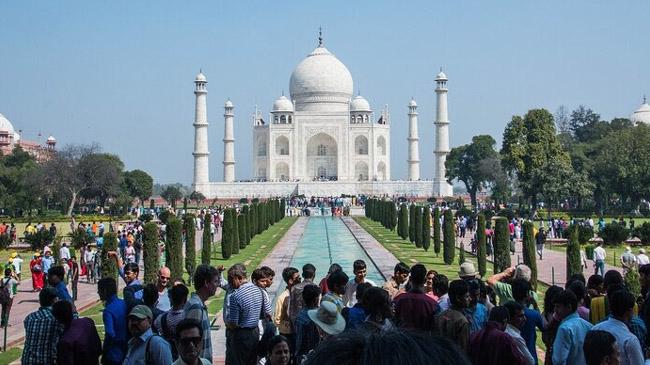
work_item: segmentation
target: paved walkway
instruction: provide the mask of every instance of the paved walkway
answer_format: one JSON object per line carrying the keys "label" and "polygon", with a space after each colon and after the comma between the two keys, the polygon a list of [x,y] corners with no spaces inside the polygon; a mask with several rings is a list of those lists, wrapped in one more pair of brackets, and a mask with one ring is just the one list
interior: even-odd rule
{"label": "paved walkway", "polygon": [[394,273],[395,266],[399,261],[396,257],[355,221],[350,217],[342,217],[341,219],[355,237],[361,246],[382,274],[385,280],[391,278]]}
{"label": "paved walkway", "polygon": [[[545,248],[543,252],[543,260],[539,260],[539,256],[537,256],[537,262],[538,280],[548,285],[557,285],[564,288],[566,280],[566,256],[565,252],[561,252]],[[521,240],[517,240],[515,247],[515,254],[510,256],[512,265],[519,263],[523,263],[522,244]],[[457,243],[464,242],[465,251],[471,252],[470,240],[471,235],[468,232],[465,238],[457,238]],[[588,268],[582,270],[586,278],[595,273],[593,266],[593,261],[588,260]],[[622,272],[622,268],[609,265],[605,265],[605,271],[612,270],[616,270]]]}

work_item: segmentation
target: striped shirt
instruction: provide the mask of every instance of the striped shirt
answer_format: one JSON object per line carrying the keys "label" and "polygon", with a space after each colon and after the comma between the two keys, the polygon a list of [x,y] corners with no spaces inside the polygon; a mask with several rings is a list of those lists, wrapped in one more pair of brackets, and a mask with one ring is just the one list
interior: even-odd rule
{"label": "striped shirt", "polygon": [[204,304],[201,299],[196,293],[192,293],[191,297],[186,303],[184,308],[185,314],[185,318],[189,318],[197,320],[201,324],[203,331],[203,336],[202,340],[203,344],[203,349],[200,357],[212,361],[212,350],[210,326],[210,320],[209,320],[207,308]]}
{"label": "striped shirt", "polygon": [[269,300],[266,299],[262,289],[251,283],[245,283],[232,294],[229,299],[229,310],[227,323],[235,325],[241,328],[256,328],[262,312],[262,307],[267,316],[271,316],[271,306]]}

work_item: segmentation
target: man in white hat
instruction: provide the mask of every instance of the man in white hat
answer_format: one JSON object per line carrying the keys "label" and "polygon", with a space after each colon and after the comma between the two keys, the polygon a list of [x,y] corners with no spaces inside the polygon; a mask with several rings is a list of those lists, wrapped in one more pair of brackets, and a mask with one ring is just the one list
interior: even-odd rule
{"label": "man in white hat", "polygon": [[473,279],[479,277],[480,275],[475,269],[474,265],[470,262],[464,262],[464,263],[460,265],[460,269],[458,273],[459,278],[465,280]]}
{"label": "man in white hat", "polygon": [[626,271],[631,269],[634,265],[636,262],[636,257],[632,254],[630,246],[626,246],[625,251],[621,256],[620,261],[622,265],[622,266]]}
{"label": "man in white hat", "polygon": [[309,310],[307,314],[312,321],[316,324],[321,338],[337,335],[343,332],[346,324],[345,320],[338,311],[337,307],[334,303],[326,301],[322,301],[318,309]]}
{"label": "man in white hat", "polygon": [[650,259],[646,254],[646,253],[645,249],[641,248],[640,250],[639,248],[639,253],[636,257],[638,265],[641,266],[643,265],[650,264]]}

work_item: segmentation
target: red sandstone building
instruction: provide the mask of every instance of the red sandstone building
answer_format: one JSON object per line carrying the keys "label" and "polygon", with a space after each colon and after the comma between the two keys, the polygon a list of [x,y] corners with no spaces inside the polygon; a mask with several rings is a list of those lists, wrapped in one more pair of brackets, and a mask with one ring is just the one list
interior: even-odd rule
{"label": "red sandstone building", "polygon": [[0,115],[0,151],[3,155],[7,155],[11,154],[14,148],[18,146],[31,155],[34,156],[37,162],[42,162],[47,160],[51,157],[55,150],[56,144],[56,139],[50,135],[44,143],[35,142],[22,139],[20,133],[16,132],[10,121],[1,114]]}

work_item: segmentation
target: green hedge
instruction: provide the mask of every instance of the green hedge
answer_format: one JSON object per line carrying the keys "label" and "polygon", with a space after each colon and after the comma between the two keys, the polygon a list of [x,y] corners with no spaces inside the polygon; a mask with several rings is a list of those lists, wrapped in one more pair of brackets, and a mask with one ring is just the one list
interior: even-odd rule
{"label": "green hedge", "polygon": [[486,263],[487,261],[486,235],[485,233],[486,229],[486,222],[484,214],[479,214],[477,221],[477,258],[479,274],[484,278],[487,271]]}
{"label": "green hedge", "polygon": [[531,270],[531,284],[536,290],[537,286],[536,246],[536,241],[534,235],[534,222],[526,221],[523,226],[523,260],[524,264],[528,266]]}
{"label": "green hedge", "polygon": [[423,220],[422,227],[423,237],[422,246],[426,252],[430,248],[431,242],[431,213],[430,209],[427,205],[423,210],[422,217],[422,222]]}
{"label": "green hedge", "polygon": [[441,250],[441,229],[440,218],[441,214],[440,212],[440,208],[436,207],[434,208],[433,224],[434,228],[433,233],[433,241],[434,251],[437,257]]}
{"label": "green hedge", "polygon": [[210,214],[206,212],[204,217],[203,228],[202,242],[201,259],[202,264],[210,264],[211,259],[211,255],[212,237],[211,230],[212,218]]}
{"label": "green hedge", "polygon": [[189,282],[191,283],[196,265],[196,243],[195,216],[189,213],[184,215],[183,220],[183,226],[185,245],[185,269],[188,274],[189,278]]}
{"label": "green hedge", "polygon": [[101,253],[101,267],[102,277],[113,277],[116,281],[118,278],[118,269],[116,264],[114,260],[108,257],[108,252],[113,251],[117,252],[118,242],[116,233],[112,232],[106,232],[103,237],[104,241]]}
{"label": "green hedge", "polygon": [[450,208],[444,211],[444,222],[443,226],[444,232],[443,259],[445,264],[449,265],[453,263],[455,255],[455,231],[453,214]]}
{"label": "green hedge", "polygon": [[159,232],[158,225],[153,222],[149,222],[144,225],[143,250],[144,272],[144,284],[155,283],[160,261],[159,254]]}
{"label": "green hedge", "polygon": [[569,237],[566,249],[566,280],[568,280],[571,276],[575,274],[582,273],[582,264],[580,255],[579,232],[578,226],[574,225],[570,228]]}
{"label": "green hedge", "polygon": [[510,236],[508,226],[508,219],[504,217],[499,217],[495,219],[495,229],[493,245],[494,245],[494,273],[500,273],[511,266],[510,251],[509,247],[510,245]]}

